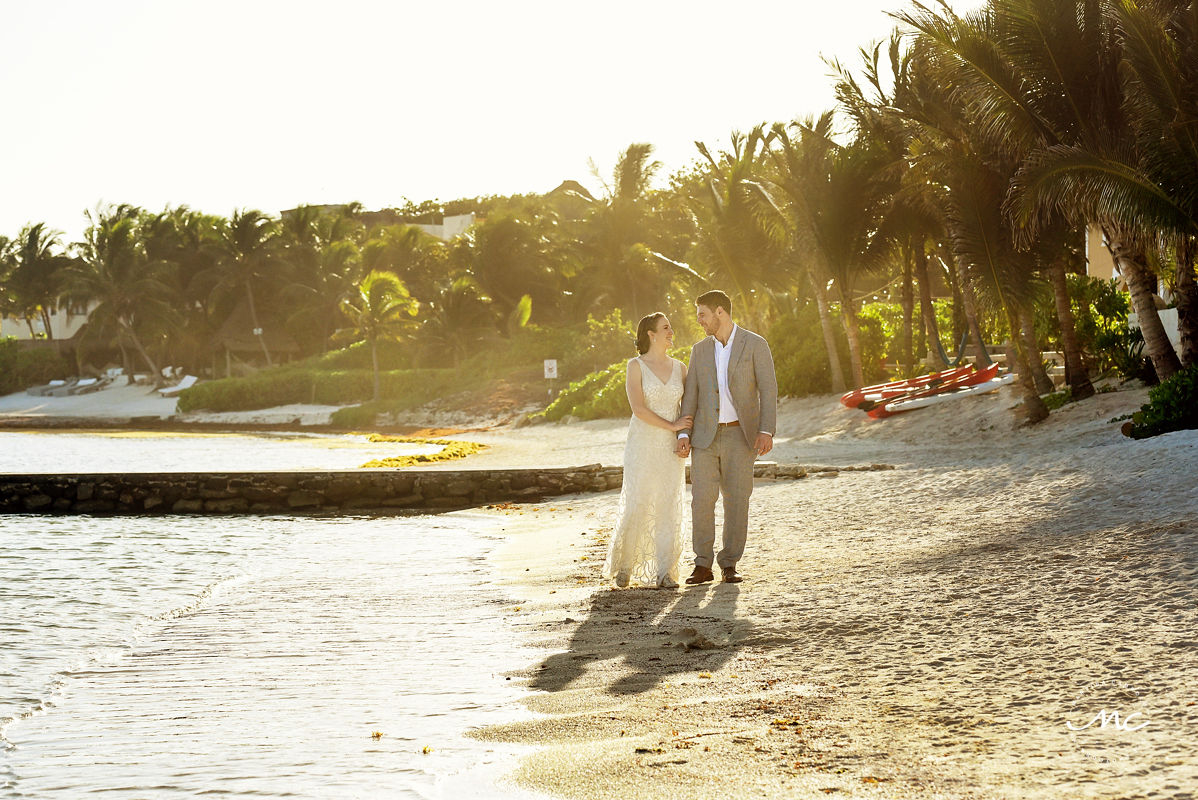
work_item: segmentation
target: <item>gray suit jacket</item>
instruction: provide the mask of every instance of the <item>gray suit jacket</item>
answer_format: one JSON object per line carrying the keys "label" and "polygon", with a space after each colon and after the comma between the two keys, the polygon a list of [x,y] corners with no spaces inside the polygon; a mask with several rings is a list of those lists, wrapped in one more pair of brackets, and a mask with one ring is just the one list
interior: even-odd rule
{"label": "gray suit jacket", "polygon": [[[754,446],[759,431],[776,434],[777,384],[771,352],[764,338],[739,326],[734,337],[729,362],[729,389],[740,423],[740,427],[750,448]],[[690,434],[692,447],[709,448],[715,437],[719,420],[719,395],[715,356],[715,338],[710,336],[695,344],[692,349],[681,407],[681,415],[694,415],[694,422]]]}

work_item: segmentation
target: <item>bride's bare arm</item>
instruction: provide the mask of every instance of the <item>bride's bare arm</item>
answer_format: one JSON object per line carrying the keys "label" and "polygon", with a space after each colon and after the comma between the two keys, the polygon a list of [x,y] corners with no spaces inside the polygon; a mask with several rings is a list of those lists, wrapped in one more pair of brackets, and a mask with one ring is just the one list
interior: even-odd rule
{"label": "bride's bare arm", "polygon": [[690,423],[683,424],[686,420],[668,421],[656,414],[645,405],[642,384],[641,365],[639,359],[634,358],[629,360],[627,368],[626,389],[628,400],[634,415],[653,426],[674,432],[685,429]]}

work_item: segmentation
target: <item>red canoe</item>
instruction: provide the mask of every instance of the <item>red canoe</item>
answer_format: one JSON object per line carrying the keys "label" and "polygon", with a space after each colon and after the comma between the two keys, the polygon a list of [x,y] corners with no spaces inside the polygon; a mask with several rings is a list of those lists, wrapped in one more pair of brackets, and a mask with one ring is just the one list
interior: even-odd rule
{"label": "red canoe", "polygon": [[928,374],[909,379],[869,386],[846,393],[840,398],[840,402],[850,408],[855,408],[867,399],[875,401],[896,397],[932,383],[955,379],[961,375],[970,373],[974,369],[972,365],[967,365],[961,367]]}
{"label": "red canoe", "polygon": [[878,419],[889,417],[902,412],[889,410],[890,403],[902,400],[909,400],[937,394],[983,383],[992,379],[996,376],[999,366],[996,362],[982,369],[958,376],[952,379],[929,386],[917,389],[899,397],[891,398],[884,403],[879,404],[866,412],[871,418]]}

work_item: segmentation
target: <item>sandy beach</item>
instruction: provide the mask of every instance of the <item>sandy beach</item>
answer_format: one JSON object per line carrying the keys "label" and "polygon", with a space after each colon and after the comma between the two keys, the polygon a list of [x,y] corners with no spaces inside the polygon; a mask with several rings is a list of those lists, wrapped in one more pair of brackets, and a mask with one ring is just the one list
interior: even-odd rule
{"label": "sandy beach", "polygon": [[[1112,419],[1137,408],[1147,395],[1143,389],[1107,393],[1062,409],[1038,429],[1012,430],[1009,391],[876,422],[826,397],[784,401],[775,458],[780,462],[845,465],[888,462],[895,470],[828,473],[798,481],[758,481],[753,498],[745,583],[665,590],[613,590],[598,576],[618,502],[615,492],[496,510],[510,519],[510,540],[502,557],[509,593],[521,599],[510,619],[545,655],[512,678],[527,682],[537,719],[477,732],[482,738],[542,745],[510,778],[521,786],[571,798],[649,797],[1192,798],[1198,786],[1198,639],[1198,485],[1198,430],[1138,442],[1122,437]],[[537,427],[493,434],[492,448],[470,463],[620,462],[623,421]]]}
{"label": "sandy beach", "polygon": [[[1120,436],[1118,419],[1142,405],[1147,389],[1118,388],[1063,408],[1034,429],[1014,429],[1010,389],[875,422],[826,396],[782,401],[773,461],[827,467],[885,464],[894,469],[823,471],[801,480],[758,481],[753,498],[744,583],[669,590],[613,590],[599,575],[618,501],[616,491],[489,510],[503,519],[507,539],[496,564],[505,595],[516,598],[506,616],[518,638],[544,655],[509,677],[527,686],[531,720],[475,731],[483,740],[539,746],[507,780],[522,789],[568,798],[652,797],[1103,798],[1193,798],[1198,784],[1198,637],[1198,430],[1135,441]],[[436,469],[620,464],[626,419],[470,430],[458,437],[490,445],[483,453]],[[131,386],[101,393],[120,405],[89,403],[111,419],[169,402]],[[318,420],[328,409],[290,408],[244,413],[236,422]],[[2,413],[83,415],[75,408],[41,406],[9,397],[0,399]],[[483,428],[495,421],[441,418],[426,410],[419,423]]]}

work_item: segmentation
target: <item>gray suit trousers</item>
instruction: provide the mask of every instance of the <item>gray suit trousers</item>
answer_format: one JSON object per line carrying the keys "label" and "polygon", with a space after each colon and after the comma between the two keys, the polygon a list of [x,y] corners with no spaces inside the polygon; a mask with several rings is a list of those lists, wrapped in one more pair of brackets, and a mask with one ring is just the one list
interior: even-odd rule
{"label": "gray suit trousers", "polygon": [[[755,453],[747,443],[740,427],[719,427],[710,447],[692,449],[692,532],[696,566],[711,568],[715,562],[722,568],[735,566],[742,556],[746,545],[750,496],[753,489],[753,472]],[[722,493],[724,502],[722,546],[717,558],[714,554],[715,528],[715,503]]]}

